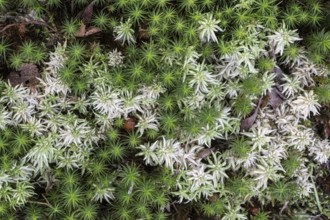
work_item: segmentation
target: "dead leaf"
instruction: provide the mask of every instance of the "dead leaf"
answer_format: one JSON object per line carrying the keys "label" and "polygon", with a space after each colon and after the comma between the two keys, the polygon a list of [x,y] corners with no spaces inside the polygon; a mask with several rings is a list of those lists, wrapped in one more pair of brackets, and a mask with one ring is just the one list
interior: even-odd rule
{"label": "dead leaf", "polygon": [[281,68],[277,66],[275,67],[274,68],[274,73],[276,73],[275,81],[280,82],[283,77],[283,72]]}
{"label": "dead leaf", "polygon": [[279,85],[277,83],[276,86],[273,87],[270,93],[269,93],[264,97],[259,99],[258,105],[257,106],[253,113],[249,117],[242,120],[241,122],[240,129],[241,131],[246,130],[247,130],[252,126],[256,119],[258,111],[261,108],[263,108],[269,105],[274,109],[278,108],[279,105],[283,103],[286,98],[285,97],[282,93]]}
{"label": "dead leaf", "polygon": [[256,119],[258,111],[259,111],[260,106],[262,102],[262,98],[260,98],[258,102],[258,104],[253,113],[248,117],[242,120],[241,121],[240,127],[240,131],[247,130],[252,126]]}
{"label": "dead leaf", "polygon": [[214,148],[207,148],[205,149],[204,149],[198,152],[196,158],[197,159],[203,159],[207,157],[213,152]]}
{"label": "dead leaf", "polygon": [[270,93],[266,94],[262,99],[262,101],[260,107],[262,109],[268,105],[270,98]]}
{"label": "dead leaf", "polygon": [[97,27],[92,27],[88,28],[88,29],[85,33],[85,37],[95,34],[102,31],[101,30],[101,29]]}
{"label": "dead leaf", "polygon": [[94,1],[92,1],[84,10],[81,16],[82,21],[85,23],[89,23],[92,17],[93,13],[93,11]]}
{"label": "dead leaf", "polygon": [[97,27],[95,27],[93,26],[86,29],[86,26],[82,21],[81,24],[79,31],[78,30],[75,34],[76,37],[86,37],[97,33],[101,31],[101,29]]}
{"label": "dead leaf", "polygon": [[80,27],[79,32],[78,30],[75,34],[76,37],[84,37],[85,35],[86,30],[86,26],[82,21]]}
{"label": "dead leaf", "polygon": [[23,63],[19,71],[14,71],[9,74],[6,80],[7,82],[9,79],[10,84],[14,86],[21,84],[22,84],[28,87],[32,87],[39,83],[39,81],[36,77],[40,77],[39,71],[36,65],[28,63]]}
{"label": "dead leaf", "polygon": [[269,95],[270,97],[268,103],[273,109],[276,109],[285,99],[285,98],[281,92],[278,88],[278,87],[274,86],[276,87],[273,87]]}

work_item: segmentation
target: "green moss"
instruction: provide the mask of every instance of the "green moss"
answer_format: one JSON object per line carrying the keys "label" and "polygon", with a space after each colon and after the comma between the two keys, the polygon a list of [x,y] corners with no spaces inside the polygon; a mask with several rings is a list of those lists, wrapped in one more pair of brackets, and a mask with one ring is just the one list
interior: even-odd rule
{"label": "green moss", "polygon": [[330,85],[326,84],[327,85],[323,85],[317,86],[314,90],[316,95],[319,102],[323,104],[326,104],[330,102]]}

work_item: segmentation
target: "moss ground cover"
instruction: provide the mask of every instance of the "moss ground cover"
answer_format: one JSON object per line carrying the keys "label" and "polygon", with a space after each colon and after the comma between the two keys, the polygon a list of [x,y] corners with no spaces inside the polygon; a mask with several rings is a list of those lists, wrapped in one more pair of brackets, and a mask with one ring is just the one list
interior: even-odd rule
{"label": "moss ground cover", "polygon": [[273,0],[78,0],[15,0],[0,0],[0,130],[0,219],[111,219],[115,220],[208,219],[325,219],[330,218],[329,189],[330,126],[329,113],[330,27],[329,2],[324,0],[281,1]]}

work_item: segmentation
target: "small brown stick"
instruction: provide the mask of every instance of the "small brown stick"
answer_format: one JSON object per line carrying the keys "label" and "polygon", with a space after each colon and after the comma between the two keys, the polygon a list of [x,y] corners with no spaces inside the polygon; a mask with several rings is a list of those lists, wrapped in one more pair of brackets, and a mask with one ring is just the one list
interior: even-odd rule
{"label": "small brown stick", "polygon": [[0,29],[0,33],[1,33],[14,26],[22,25],[33,24],[41,26],[44,26],[48,28],[54,32],[58,31],[54,28],[50,26],[44,22],[38,21],[32,20],[34,21],[24,22],[19,22],[6,25],[1,31]]}

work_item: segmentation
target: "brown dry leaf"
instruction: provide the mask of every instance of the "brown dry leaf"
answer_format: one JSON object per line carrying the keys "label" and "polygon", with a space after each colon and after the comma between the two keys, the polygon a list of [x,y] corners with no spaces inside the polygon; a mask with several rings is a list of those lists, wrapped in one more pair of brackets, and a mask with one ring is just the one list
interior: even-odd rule
{"label": "brown dry leaf", "polygon": [[86,30],[86,26],[82,21],[80,27],[79,32],[78,30],[75,34],[76,37],[84,37],[85,35]]}
{"label": "brown dry leaf", "polygon": [[213,152],[214,148],[206,148],[208,149],[204,149],[197,153],[197,154],[196,158],[199,159],[203,159],[207,157]]}
{"label": "brown dry leaf", "polygon": [[259,108],[263,108],[269,105],[274,109],[275,109],[281,104],[282,104],[285,99],[285,98],[281,92],[278,85],[277,85],[273,87],[270,93],[269,93],[264,97],[259,99],[258,105],[257,106],[253,113],[248,117],[244,119],[241,121],[240,130],[247,130],[252,126],[256,119]]}
{"label": "brown dry leaf", "polygon": [[92,17],[93,13],[93,11],[94,1],[92,1],[84,10],[81,16],[83,22],[85,23],[89,23]]}
{"label": "brown dry leaf", "polygon": [[21,84],[22,84],[28,87],[33,87],[39,83],[39,81],[36,77],[40,77],[39,71],[36,65],[28,63],[23,63],[19,71],[14,71],[9,74],[6,80],[7,82],[9,79],[10,84],[14,86]]}
{"label": "brown dry leaf", "polygon": [[263,99],[261,97],[258,102],[258,104],[255,109],[253,113],[248,117],[242,120],[241,121],[240,127],[240,131],[247,130],[252,126],[256,119],[257,115],[259,109]]}
{"label": "brown dry leaf", "polygon": [[262,99],[262,101],[260,107],[261,109],[265,108],[268,104],[271,97],[269,92],[268,94],[265,95]]}
{"label": "brown dry leaf", "polygon": [[79,31],[78,30],[75,34],[76,37],[85,37],[95,34],[102,31],[101,30],[101,29],[97,27],[95,27],[93,26],[86,29],[86,26],[82,21],[81,24]]}
{"label": "brown dry leaf", "polygon": [[86,31],[84,36],[86,37],[92,35],[93,34],[97,34],[95,33],[101,32],[101,29],[97,27],[91,26],[93,27],[88,28],[88,30]]}
{"label": "brown dry leaf", "polygon": [[278,81],[283,78],[283,72],[281,68],[279,67],[275,67],[274,69],[274,73],[276,73],[276,75],[277,75],[275,79]]}
{"label": "brown dry leaf", "polygon": [[275,86],[276,87],[273,87],[269,95],[270,97],[268,103],[273,109],[276,109],[285,99],[285,98],[279,89]]}

